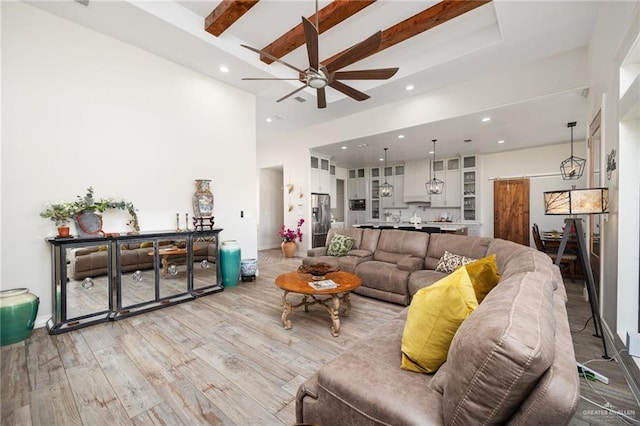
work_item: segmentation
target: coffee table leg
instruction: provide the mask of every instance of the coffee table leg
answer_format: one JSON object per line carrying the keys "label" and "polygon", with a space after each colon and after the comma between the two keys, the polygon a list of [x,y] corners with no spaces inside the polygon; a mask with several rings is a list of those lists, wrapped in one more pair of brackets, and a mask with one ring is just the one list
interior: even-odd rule
{"label": "coffee table leg", "polygon": [[285,329],[287,329],[287,330],[292,328],[292,323],[288,318],[289,315],[292,311],[292,304],[287,301],[286,296],[288,295],[289,291],[284,291],[282,298],[283,311],[282,316],[281,318]]}
{"label": "coffee table leg", "polygon": [[335,338],[339,335],[340,329],[339,308],[340,304],[340,299],[337,294],[331,294],[331,308],[330,313],[333,324],[331,328],[332,334]]}
{"label": "coffee table leg", "polygon": [[345,317],[348,317],[350,313],[351,308],[351,304],[349,295],[350,293],[348,292],[346,293],[345,293],[342,299],[343,301],[345,306],[344,306],[342,315]]}

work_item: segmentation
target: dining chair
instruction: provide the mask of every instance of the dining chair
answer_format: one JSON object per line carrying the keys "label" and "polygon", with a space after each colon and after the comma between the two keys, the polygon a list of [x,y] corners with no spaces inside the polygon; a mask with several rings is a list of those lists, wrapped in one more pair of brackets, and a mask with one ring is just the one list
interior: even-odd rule
{"label": "dining chair", "polygon": [[[552,260],[555,263],[557,256],[557,252],[549,249],[545,246],[540,236],[538,225],[534,223],[532,229],[533,238],[537,249],[542,252],[548,255]],[[568,269],[571,282],[575,281],[576,266],[577,258],[577,254],[566,253],[561,256],[561,265],[565,265],[563,269]]]}

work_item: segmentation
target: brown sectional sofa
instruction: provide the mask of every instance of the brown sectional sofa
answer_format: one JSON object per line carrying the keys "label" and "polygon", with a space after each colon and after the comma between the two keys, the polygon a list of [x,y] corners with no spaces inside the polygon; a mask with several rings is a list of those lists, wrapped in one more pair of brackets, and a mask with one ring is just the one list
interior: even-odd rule
{"label": "brown sectional sofa", "polygon": [[[495,254],[501,278],[498,284],[462,324],[454,336],[445,363],[432,375],[401,370],[401,345],[407,308],[389,322],[383,323],[366,338],[355,343],[302,384],[298,391],[296,403],[297,422],[325,425],[371,425],[568,424],[575,412],[579,396],[579,382],[565,305],[566,295],[559,269],[542,252],[501,239],[443,234],[426,234],[407,231],[379,230],[378,240],[381,252],[376,255],[377,247],[367,256],[356,256],[361,260],[337,259],[341,265],[355,264],[354,273],[364,272],[361,293],[397,303],[409,303],[416,291],[437,281],[446,275],[433,270],[445,250],[475,258]],[[323,260],[322,250],[312,248],[311,256],[302,261],[308,264]],[[413,258],[425,252],[421,268],[408,272],[415,267]],[[406,236],[402,232],[423,236],[415,238]],[[417,248],[420,240],[427,244],[421,249]]]}
{"label": "brown sectional sofa", "polygon": [[[81,280],[88,277],[93,277],[107,274],[107,250],[101,250],[100,246],[97,245],[78,249],[74,251],[69,264],[69,277],[74,280]],[[153,247],[141,247],[140,243],[122,244],[121,257],[121,263],[122,272],[129,272],[154,268],[154,257],[148,254],[153,251]],[[194,261],[208,260],[210,262],[215,262],[217,255],[216,244],[209,242],[196,242],[194,246]],[[176,261],[180,261],[184,262],[184,257],[175,257]]]}

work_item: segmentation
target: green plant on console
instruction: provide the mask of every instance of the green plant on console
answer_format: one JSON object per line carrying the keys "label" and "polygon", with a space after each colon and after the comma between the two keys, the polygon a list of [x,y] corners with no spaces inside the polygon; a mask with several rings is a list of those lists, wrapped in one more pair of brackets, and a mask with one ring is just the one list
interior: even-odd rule
{"label": "green plant on console", "polygon": [[55,223],[57,227],[62,227],[66,225],[74,218],[77,213],[75,209],[74,203],[63,202],[61,203],[48,204],[45,208],[40,214],[41,217],[46,218],[51,220]]}
{"label": "green plant on console", "polygon": [[89,187],[86,194],[83,196],[78,195],[76,200],[73,204],[76,211],[76,215],[86,211],[96,212],[96,211],[101,213],[109,209],[114,209],[125,210],[130,214],[131,218],[127,223],[127,225],[131,226],[136,233],[140,232],[139,222],[137,215],[137,210],[132,203],[120,199],[112,198],[103,198],[96,200],[94,196],[94,192],[93,187]]}

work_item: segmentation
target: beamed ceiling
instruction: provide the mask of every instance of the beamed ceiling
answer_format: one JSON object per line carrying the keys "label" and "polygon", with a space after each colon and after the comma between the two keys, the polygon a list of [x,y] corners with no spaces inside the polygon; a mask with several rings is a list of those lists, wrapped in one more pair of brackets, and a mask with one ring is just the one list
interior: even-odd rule
{"label": "beamed ceiling", "polygon": [[[387,80],[352,80],[348,83],[371,97],[359,102],[332,88],[326,90],[326,109],[316,108],[316,89],[306,88],[279,103],[275,101],[301,86],[296,71],[240,46],[249,45],[305,71],[309,65],[301,17],[316,23],[315,0],[216,0],[108,1],[90,0],[88,6],[68,1],[25,1],[30,4],[131,44],[247,92],[256,95],[257,141],[360,113],[393,103],[401,103],[509,70],[586,47],[591,36],[600,2],[588,0],[554,1],[518,0],[442,0],[318,0],[319,58],[321,64],[330,64],[348,48],[381,31],[381,43],[375,51],[341,71],[398,67],[399,71]],[[568,142],[567,122],[578,121],[573,137],[577,140],[584,139],[587,130],[585,88],[578,86],[547,95],[498,106],[461,117],[453,117],[382,134],[365,135],[316,148],[347,168],[377,162],[384,146],[389,146],[389,163],[427,155],[429,140],[438,138],[438,155],[492,152]],[[342,149],[366,143],[369,149]],[[264,78],[270,81],[246,81],[242,78]],[[488,124],[480,121],[485,115],[493,118]],[[220,73],[221,65],[227,67],[230,72]],[[416,87],[412,92],[404,89],[409,85]],[[396,139],[401,132],[405,137],[401,142]],[[506,140],[498,147],[495,140]]]}

